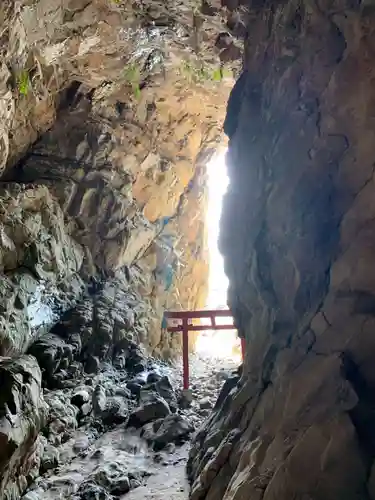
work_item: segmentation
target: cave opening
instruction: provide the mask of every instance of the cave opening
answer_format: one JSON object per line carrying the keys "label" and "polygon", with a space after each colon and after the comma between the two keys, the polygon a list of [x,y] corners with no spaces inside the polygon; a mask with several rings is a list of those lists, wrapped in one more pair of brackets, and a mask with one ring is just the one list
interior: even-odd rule
{"label": "cave opening", "polygon": [[[209,259],[208,294],[206,304],[206,309],[227,309],[227,293],[229,282],[224,270],[224,264],[223,257],[219,249],[219,241],[220,223],[223,201],[224,196],[227,190],[229,179],[228,180],[226,161],[226,148],[220,148],[213,156],[207,164],[208,204],[206,215],[206,224]],[[196,347],[198,353],[206,357],[223,358],[229,358],[237,361],[240,357],[240,344],[236,330],[212,331],[203,331],[198,337]],[[224,324],[228,323],[228,318],[217,318],[217,324]]]}

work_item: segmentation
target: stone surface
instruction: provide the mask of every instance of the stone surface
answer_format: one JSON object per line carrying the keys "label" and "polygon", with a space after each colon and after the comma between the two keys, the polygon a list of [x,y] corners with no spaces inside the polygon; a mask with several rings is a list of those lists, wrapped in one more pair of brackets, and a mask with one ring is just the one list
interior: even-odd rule
{"label": "stone surface", "polygon": [[[219,6],[209,6],[186,0],[180,3],[152,1],[146,6],[125,2],[101,0],[77,2],[63,0],[56,5],[47,5],[44,0],[32,2],[21,0],[16,5],[6,1],[0,8],[0,21],[6,35],[0,48],[0,169],[12,185],[22,182],[45,186],[58,202],[66,219],[67,232],[83,247],[85,257],[82,272],[85,282],[93,278],[92,289],[100,284],[100,280],[126,267],[126,274],[149,307],[147,336],[140,341],[147,343],[157,355],[175,356],[181,348],[180,336],[171,337],[159,328],[165,308],[201,308],[206,299],[208,267],[204,217],[206,206],[206,178],[204,166],[221,139],[221,121],[232,80],[232,70],[237,71],[242,52],[231,32],[237,21],[224,26],[219,16],[234,16]],[[226,41],[225,45],[215,43],[219,32]],[[213,16],[210,8],[222,10]]]}
{"label": "stone surface", "polygon": [[54,469],[58,466],[59,462],[59,452],[57,448],[48,444],[49,443],[44,443],[43,456],[42,454],[41,463],[41,471],[42,473],[52,469]]}
{"label": "stone surface", "polygon": [[[373,46],[374,16],[359,3],[251,3],[247,28],[248,34],[244,73],[238,81],[229,101],[225,125],[230,141],[227,158],[230,181],[222,221],[221,246],[230,283],[229,299],[240,333],[246,340],[246,356],[241,379],[225,394],[197,436],[191,452],[189,470],[192,483],[191,500],[288,499],[368,499],[373,497],[373,482],[370,474],[375,454],[375,442],[372,422],[374,413],[373,334],[374,257],[373,166],[375,126],[370,109],[374,94],[373,56],[368,56],[368,48]],[[359,87],[362,97],[359,101],[354,90]]]}
{"label": "stone surface", "polygon": [[80,408],[85,404],[89,402],[90,396],[90,392],[85,388],[81,388],[83,389],[76,390],[72,396],[71,399],[71,403],[79,408]]}
{"label": "stone surface", "polygon": [[213,406],[211,401],[209,397],[206,396],[199,401],[199,405],[201,409],[211,409]]}
{"label": "stone surface", "polygon": [[45,392],[45,399],[50,409],[48,417],[47,425],[44,431],[49,441],[52,445],[57,446],[68,439],[73,431],[78,427],[78,423],[77,418],[79,409],[70,402],[70,393],[64,390]]}
{"label": "stone surface", "polygon": [[153,445],[153,449],[157,451],[163,449],[170,443],[182,444],[183,442],[187,441],[194,430],[194,428],[187,419],[180,415],[169,415],[164,418],[150,423],[143,427],[142,432],[142,436],[149,444]]}
{"label": "stone surface", "polygon": [[[43,0],[4,1],[0,4],[0,175],[0,356],[13,356],[16,364],[25,359],[31,359],[37,371],[26,380],[16,373],[12,397],[20,399],[17,417],[23,424],[8,431],[18,433],[15,455],[8,461],[0,483],[7,499],[16,500],[37,476],[41,458],[44,476],[27,495],[43,497],[46,489],[86,498],[123,494],[131,479],[139,481],[122,470],[114,492],[94,482],[69,474],[62,478],[54,468],[89,456],[91,443],[110,426],[124,422],[132,410],[140,423],[177,412],[177,397],[168,378],[162,377],[147,358],[148,354],[171,359],[181,351],[181,336],[171,336],[161,325],[165,309],[201,308],[207,295],[208,263],[205,224],[207,193],[205,165],[222,138],[221,121],[233,74],[242,56],[234,32],[241,32],[243,11],[217,2],[155,1],[148,3],[100,0],[63,0],[53,3]],[[130,400],[124,386],[132,377],[148,371],[147,390],[134,390],[135,397]],[[50,410],[41,430],[43,398],[39,394],[29,402],[29,386],[40,388],[40,365],[45,398]],[[11,422],[8,393],[4,391],[7,400],[0,403],[0,413]],[[34,358],[17,358],[26,352]]]}
{"label": "stone surface", "polygon": [[[128,428],[113,421],[107,423],[102,419],[112,399],[121,401],[131,410],[137,407],[137,400],[123,387],[129,375],[104,362],[99,373],[89,378],[83,373],[65,389],[45,389],[46,398],[51,408],[47,426],[43,428],[40,443],[44,450],[38,452],[41,459],[40,474],[37,478],[38,466],[31,471],[29,488],[25,497],[30,500],[58,500],[62,498],[76,500],[97,495],[111,500],[125,495],[132,500],[162,500],[167,497],[176,500],[186,500],[187,493],[184,469],[189,445],[183,444],[202,422],[198,402],[204,393],[210,390],[213,397],[217,396],[221,383],[215,376],[219,360],[204,360],[192,355],[191,362],[192,385],[200,387],[193,391],[192,407],[185,410],[179,409],[177,414],[170,414],[143,425],[141,431]],[[159,373],[158,382],[167,377],[170,390],[174,392],[176,400],[182,380],[180,370],[148,357],[147,362],[149,370],[136,376],[135,380],[146,382],[150,371]],[[94,394],[96,386],[106,393],[104,411],[100,414],[91,414],[82,418],[82,410],[72,404],[72,397],[82,391]],[[159,396],[153,384],[142,385],[142,400],[146,399],[145,394]]]}
{"label": "stone surface", "polygon": [[30,480],[36,477],[39,470],[42,448],[41,442],[38,438],[39,433],[46,421],[48,409],[41,392],[41,374],[35,358],[28,356],[23,356],[12,360],[4,358],[0,360],[0,381],[1,385],[0,400],[1,415],[0,420],[0,497],[5,499],[19,498]]}
{"label": "stone surface", "polygon": [[129,416],[128,427],[140,427],[145,424],[149,422],[166,416],[170,414],[170,409],[167,402],[160,396],[156,393],[149,390],[141,392],[139,405]]}
{"label": "stone surface", "polygon": [[118,424],[126,421],[128,416],[128,408],[126,403],[124,399],[120,397],[112,397],[107,399],[105,408],[101,415],[102,419],[105,424]]}
{"label": "stone surface", "polygon": [[83,285],[78,273],[82,264],[83,254],[81,247],[70,237],[69,230],[65,227],[63,213],[44,185],[35,188],[13,185],[1,188],[0,227],[0,270],[1,276],[0,299],[1,304],[0,321],[1,326],[0,343],[0,355],[13,355],[25,351],[37,336],[47,331],[58,319],[61,311],[72,306],[82,293]]}

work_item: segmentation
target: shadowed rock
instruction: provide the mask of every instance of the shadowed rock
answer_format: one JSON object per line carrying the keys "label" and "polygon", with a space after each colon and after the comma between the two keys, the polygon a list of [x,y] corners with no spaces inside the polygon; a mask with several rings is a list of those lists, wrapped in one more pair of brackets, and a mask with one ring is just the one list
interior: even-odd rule
{"label": "shadowed rock", "polygon": [[23,356],[12,360],[3,358],[0,362],[0,439],[1,443],[0,450],[0,498],[17,498],[21,495],[30,479],[34,479],[38,475],[42,449],[42,445],[38,437],[40,431],[46,423],[48,409],[41,392],[41,372],[35,359],[31,356]]}

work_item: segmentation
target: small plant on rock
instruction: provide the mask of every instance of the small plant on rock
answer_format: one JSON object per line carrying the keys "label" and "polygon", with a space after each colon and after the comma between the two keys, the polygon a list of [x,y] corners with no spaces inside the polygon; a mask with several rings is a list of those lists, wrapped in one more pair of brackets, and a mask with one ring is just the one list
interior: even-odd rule
{"label": "small plant on rock", "polygon": [[193,15],[197,15],[199,14],[201,10],[202,2],[201,0],[193,0],[192,3],[192,7]]}
{"label": "small plant on rock", "polygon": [[20,95],[27,96],[31,87],[31,83],[29,73],[25,70],[23,70],[17,77],[16,82],[17,80],[17,87]]}
{"label": "small plant on rock", "polygon": [[140,88],[141,74],[140,68],[138,64],[133,62],[133,63],[128,64],[126,68],[125,69],[124,75],[127,82],[132,88],[133,93],[136,98],[139,99],[141,92]]}
{"label": "small plant on rock", "polygon": [[229,77],[233,76],[231,71],[230,70],[225,68],[221,66],[213,70],[211,77],[213,81],[218,82],[222,81],[225,77]]}
{"label": "small plant on rock", "polygon": [[192,82],[194,83],[215,82],[221,82],[226,76],[231,76],[231,72],[227,69],[222,66],[213,69],[207,64],[203,61],[192,61],[186,59],[182,61],[180,72]]}

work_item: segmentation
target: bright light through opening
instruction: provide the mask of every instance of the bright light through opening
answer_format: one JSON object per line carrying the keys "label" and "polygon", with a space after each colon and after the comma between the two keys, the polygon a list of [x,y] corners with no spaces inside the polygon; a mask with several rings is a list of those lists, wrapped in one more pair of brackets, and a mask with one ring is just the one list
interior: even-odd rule
{"label": "bright light through opening", "polygon": [[[206,309],[227,309],[227,299],[228,279],[224,272],[224,267],[223,258],[218,248],[218,243],[223,197],[227,189],[228,183],[227,171],[225,161],[225,156],[226,150],[214,156],[207,166],[208,178],[208,190],[209,198],[206,224],[208,236],[210,273],[209,278],[209,292]],[[219,331],[214,332],[210,331],[202,332],[198,338],[196,347],[198,352],[206,356],[226,358],[240,359],[240,343],[237,337],[236,331]],[[217,318],[217,324],[227,324],[229,320],[225,318]]]}

